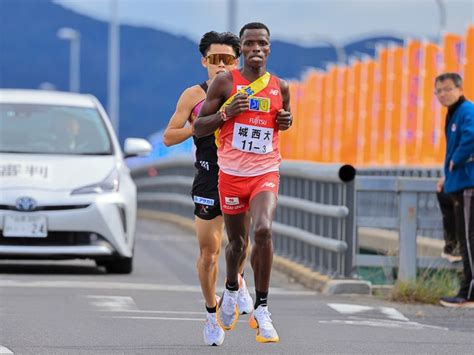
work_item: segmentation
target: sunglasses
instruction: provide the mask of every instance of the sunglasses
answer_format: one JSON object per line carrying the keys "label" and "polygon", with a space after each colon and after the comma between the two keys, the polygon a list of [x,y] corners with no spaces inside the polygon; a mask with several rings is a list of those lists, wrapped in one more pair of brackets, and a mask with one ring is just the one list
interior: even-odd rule
{"label": "sunglasses", "polygon": [[219,65],[222,61],[224,65],[234,65],[236,61],[236,57],[230,54],[211,54],[206,57],[206,59],[208,64],[215,65]]}

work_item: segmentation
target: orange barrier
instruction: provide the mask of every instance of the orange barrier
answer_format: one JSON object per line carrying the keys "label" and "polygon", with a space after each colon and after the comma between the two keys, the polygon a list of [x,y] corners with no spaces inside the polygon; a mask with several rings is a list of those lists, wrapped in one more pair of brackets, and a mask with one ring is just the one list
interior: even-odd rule
{"label": "orange barrier", "polygon": [[386,141],[385,130],[386,111],[387,101],[387,94],[388,72],[388,52],[389,52],[387,48],[382,48],[379,53],[380,69],[380,76],[378,82],[378,86],[375,88],[379,90],[379,93],[377,122],[376,158],[376,165],[384,165],[385,160],[384,151],[384,142]]}
{"label": "orange barrier", "polygon": [[418,119],[418,112],[417,108],[420,101],[420,89],[422,49],[421,41],[411,40],[407,43],[406,54],[404,58],[403,86],[401,124],[400,130],[401,136],[401,148],[400,164],[407,165],[417,164],[416,147],[416,137],[417,127],[420,123]]}
{"label": "orange barrier", "polygon": [[467,31],[464,49],[464,77],[468,80],[465,80],[464,85],[464,91],[465,95],[469,98],[474,99],[474,42],[474,26],[472,26]]}
{"label": "orange barrier", "polygon": [[464,77],[464,91],[467,98],[474,99],[474,26],[470,26],[463,37],[452,33],[445,33],[441,46],[428,42],[409,40],[402,46],[379,47],[375,58],[354,61],[347,66],[330,66],[326,72],[310,71],[302,81],[290,83],[291,106],[295,122],[289,131],[281,133],[281,153],[284,158],[325,162],[348,162],[357,166],[380,165],[393,166],[400,165],[417,166],[441,164],[444,158],[445,143],[444,132],[444,111],[434,95],[434,78],[445,71],[458,72]]}
{"label": "orange barrier", "polygon": [[344,119],[346,111],[346,100],[347,90],[348,72],[347,68],[339,67],[337,69],[336,80],[336,84],[337,88],[343,88],[336,90],[335,105],[334,130],[334,136],[332,150],[333,148],[333,161],[342,161],[342,152],[344,137]]}

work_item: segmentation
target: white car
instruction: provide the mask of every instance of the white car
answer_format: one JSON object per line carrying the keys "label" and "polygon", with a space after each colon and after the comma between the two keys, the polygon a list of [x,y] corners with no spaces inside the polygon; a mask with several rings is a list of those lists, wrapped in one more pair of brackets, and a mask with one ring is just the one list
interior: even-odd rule
{"label": "white car", "polygon": [[146,155],[152,148],[146,140],[135,138],[126,138],[123,154],[111,124],[104,109],[95,97],[88,95],[49,91],[1,89],[0,94],[0,259],[63,259],[86,258],[92,259],[112,273],[128,273],[132,271],[134,248],[137,202],[136,197],[136,187],[124,162],[125,157]]}

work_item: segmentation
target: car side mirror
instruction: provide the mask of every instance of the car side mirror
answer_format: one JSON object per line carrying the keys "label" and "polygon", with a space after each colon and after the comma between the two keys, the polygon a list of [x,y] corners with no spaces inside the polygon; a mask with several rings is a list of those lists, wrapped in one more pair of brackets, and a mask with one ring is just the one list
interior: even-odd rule
{"label": "car side mirror", "polygon": [[151,145],[147,140],[140,138],[128,138],[125,140],[124,147],[124,158],[127,158],[139,156],[145,156],[149,154],[152,150],[152,146]]}

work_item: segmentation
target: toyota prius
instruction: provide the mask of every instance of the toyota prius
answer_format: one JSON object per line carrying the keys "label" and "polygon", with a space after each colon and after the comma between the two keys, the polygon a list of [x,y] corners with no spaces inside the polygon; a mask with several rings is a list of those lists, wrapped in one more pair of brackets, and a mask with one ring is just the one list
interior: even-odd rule
{"label": "toyota prius", "polygon": [[137,204],[136,199],[136,188],[124,161],[126,157],[147,155],[152,148],[146,140],[135,138],[125,139],[123,153],[105,111],[97,99],[90,95],[38,90],[16,90],[2,89],[0,93],[0,259],[92,259],[112,273],[128,273],[132,271],[134,248]]}

